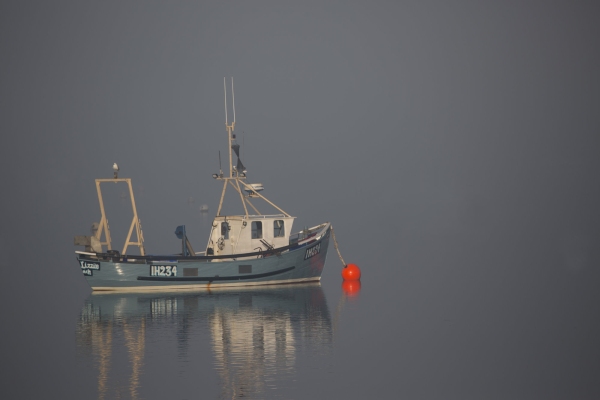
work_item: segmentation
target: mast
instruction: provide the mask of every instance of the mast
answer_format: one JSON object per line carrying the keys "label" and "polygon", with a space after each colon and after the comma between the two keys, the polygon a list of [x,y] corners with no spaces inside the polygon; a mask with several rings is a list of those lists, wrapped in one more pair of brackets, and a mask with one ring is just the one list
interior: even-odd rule
{"label": "mast", "polygon": [[233,133],[235,125],[235,110],[233,80],[233,76],[231,79],[232,92],[233,114],[234,114],[232,123],[229,125],[227,110],[228,109],[226,91],[226,78],[224,78],[225,110],[225,123],[228,134],[229,159],[229,177],[233,178],[232,150],[233,138]]}
{"label": "mast", "polygon": [[226,79],[224,76],[224,95],[225,117],[225,124],[227,132],[228,140],[229,168],[229,176],[224,178],[221,171],[219,175],[213,174],[213,178],[223,180],[223,187],[218,209],[216,215],[219,216],[221,211],[228,183],[231,182],[232,186],[240,193],[246,216],[248,216],[247,208],[238,183],[236,187],[231,181],[235,179],[237,184],[239,177],[239,171],[234,171],[232,153],[233,139],[233,133],[235,126],[235,103],[233,81],[233,77],[231,77],[232,97],[233,121],[229,124],[227,97]]}
{"label": "mast", "polygon": [[242,181],[246,178],[246,170],[240,170],[243,166],[239,159],[239,145],[235,144],[236,148],[236,154],[238,157],[238,168],[233,165],[232,151],[235,139],[233,133],[235,126],[236,119],[235,110],[235,101],[233,77],[231,77],[232,103],[233,121],[229,124],[228,113],[226,78],[224,76],[224,95],[225,117],[225,122],[228,138],[229,168],[229,177],[224,177],[221,169],[219,174],[213,174],[213,179],[223,180],[223,187],[219,204],[216,216],[220,216],[223,203],[228,184],[230,184],[240,196],[246,217],[249,216],[246,202],[260,215],[258,211],[244,195],[240,183],[244,186],[245,190],[249,190],[284,214],[289,217],[290,215],[261,195],[257,193],[253,187]]}

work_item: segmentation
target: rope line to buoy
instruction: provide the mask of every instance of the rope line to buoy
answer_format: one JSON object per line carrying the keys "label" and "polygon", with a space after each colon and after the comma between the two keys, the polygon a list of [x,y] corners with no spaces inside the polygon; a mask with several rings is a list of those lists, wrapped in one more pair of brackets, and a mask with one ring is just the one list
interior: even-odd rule
{"label": "rope line to buoy", "polygon": [[337,251],[339,257],[343,265],[345,266],[347,265],[344,260],[339,250],[337,241],[335,235],[334,229],[332,225],[331,226],[332,235],[334,242],[334,246]]}

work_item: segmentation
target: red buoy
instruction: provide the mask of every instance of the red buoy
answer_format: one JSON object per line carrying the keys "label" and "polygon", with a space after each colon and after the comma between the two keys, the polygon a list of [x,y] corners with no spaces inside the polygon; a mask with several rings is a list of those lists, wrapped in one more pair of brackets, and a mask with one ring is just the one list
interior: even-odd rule
{"label": "red buoy", "polygon": [[357,296],[360,291],[361,287],[361,282],[357,280],[355,281],[344,281],[342,284],[342,289],[344,293],[348,296],[352,297]]}
{"label": "red buoy", "polygon": [[341,273],[344,280],[347,281],[355,281],[360,280],[361,276],[361,272],[358,266],[354,264],[348,264],[343,268]]}

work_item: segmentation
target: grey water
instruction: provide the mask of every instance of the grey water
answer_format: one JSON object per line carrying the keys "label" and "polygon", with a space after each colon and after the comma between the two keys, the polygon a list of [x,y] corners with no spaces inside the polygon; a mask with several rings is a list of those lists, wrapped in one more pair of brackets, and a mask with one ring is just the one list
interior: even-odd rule
{"label": "grey water", "polygon": [[598,253],[575,243],[569,252],[546,247],[545,238],[534,240],[513,233],[509,237],[479,234],[475,236],[426,236],[404,240],[393,250],[363,258],[360,290],[344,291],[340,274],[341,263],[331,247],[322,284],[280,286],[167,293],[89,293],[75,259],[60,265],[51,264],[19,263],[21,267],[45,277],[44,268],[71,278],[61,279],[58,287],[14,292],[6,298],[3,341],[4,391],[9,398],[64,397],[112,399],[197,398],[442,398],[595,398],[600,391],[598,333],[597,270],[586,266],[590,256],[597,261]]}
{"label": "grey water", "polygon": [[[326,1],[178,2],[146,1],[107,2],[3,0],[0,8],[0,399],[79,398],[190,399],[194,398],[321,399],[421,398],[444,399],[600,399],[600,156],[599,4],[589,1],[520,2],[510,1]],[[112,164],[119,163],[119,177],[131,178],[148,253],[177,253],[181,246],[172,231],[183,223],[195,250],[203,252],[222,188],[211,176],[228,166],[222,77],[235,77],[236,135],[250,183],[263,183],[268,198],[297,219],[293,231],[328,221],[333,224],[344,261],[359,265],[363,274],[359,291],[344,292],[340,272],[342,264],[331,245],[320,286],[293,286],[210,292],[93,295],[74,257],[73,236],[87,234],[100,215],[94,179],[112,177]],[[132,220],[127,190],[112,184],[102,188],[114,245],[120,250]],[[234,197],[226,203],[224,213],[242,213]]]}

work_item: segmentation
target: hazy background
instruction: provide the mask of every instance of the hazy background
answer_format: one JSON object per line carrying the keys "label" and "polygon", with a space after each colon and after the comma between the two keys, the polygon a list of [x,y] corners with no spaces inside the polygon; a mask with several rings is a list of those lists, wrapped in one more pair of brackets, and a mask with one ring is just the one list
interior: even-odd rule
{"label": "hazy background", "polygon": [[[100,219],[93,179],[112,176],[113,161],[121,167],[120,177],[131,177],[149,253],[178,251],[174,228],[184,223],[196,250],[205,248],[210,220],[216,211],[221,186],[210,175],[218,170],[218,150],[227,166],[222,77],[234,76],[238,141],[250,181],[265,184],[265,195],[298,219],[294,230],[331,220],[345,259],[363,267],[362,307],[348,325],[353,364],[341,356],[331,362],[349,371],[317,384],[330,398],[340,386],[356,397],[404,393],[410,397],[525,397],[590,398],[600,397],[599,300],[600,185],[598,180],[600,145],[600,9],[594,1],[343,1],[314,2],[260,1],[178,2],[134,1],[85,2],[81,1],[23,2],[3,0],[0,5],[0,172],[2,179],[0,238],[2,321],[1,390],[19,398],[52,391],[65,396],[79,384],[51,366],[73,351],[74,322],[89,289],[74,259],[73,235],[88,234],[91,223]],[[119,197],[125,187],[106,187],[110,225],[118,248],[120,226],[128,226],[127,202]],[[332,247],[322,285],[333,303],[339,295],[339,264]],[[206,219],[199,214],[202,203],[211,207]],[[442,321],[456,321],[448,334]]]}

